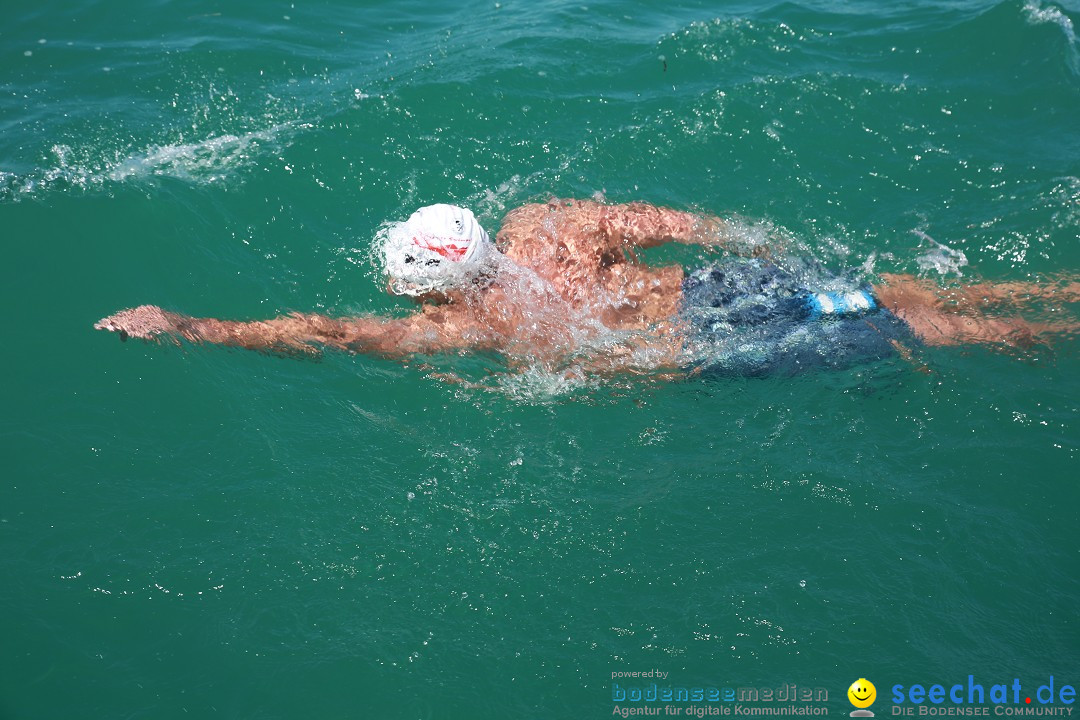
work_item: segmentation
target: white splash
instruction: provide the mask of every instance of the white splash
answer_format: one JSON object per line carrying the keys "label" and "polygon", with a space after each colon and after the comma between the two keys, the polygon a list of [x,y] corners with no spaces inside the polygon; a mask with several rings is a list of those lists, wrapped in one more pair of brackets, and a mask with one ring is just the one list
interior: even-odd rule
{"label": "white splash", "polygon": [[1077,39],[1071,19],[1055,6],[1043,7],[1035,0],[1030,0],[1023,7],[1028,22],[1032,25],[1050,23],[1059,25],[1070,44],[1075,46]]}
{"label": "white splash", "polygon": [[924,232],[917,230],[911,232],[921,239],[929,242],[932,246],[929,250],[916,258],[916,262],[920,270],[924,272],[935,271],[940,275],[946,275],[953,272],[958,276],[962,276],[960,268],[968,265],[968,260],[963,252],[949,247],[937,241]]}
{"label": "white splash", "polygon": [[267,154],[278,154],[289,133],[301,128],[310,128],[310,124],[285,123],[238,135],[227,133],[213,136],[197,141],[148,146],[140,151],[122,150],[112,158],[104,157],[100,148],[75,147],[60,142],[49,149],[55,161],[51,167],[40,168],[21,174],[0,170],[0,202],[15,201],[38,196],[45,192],[72,188],[87,191],[98,189],[112,183],[138,182],[167,177],[195,184],[214,184],[230,179],[239,171],[253,164]]}
{"label": "white splash", "polygon": [[265,130],[250,132],[241,135],[223,134],[192,143],[183,143],[148,147],[144,152],[133,154],[115,165],[107,174],[109,180],[116,182],[153,176],[173,178],[196,183],[212,183],[221,181],[237,170],[254,162],[263,147],[270,145],[277,147],[276,140],[287,125],[276,125]]}

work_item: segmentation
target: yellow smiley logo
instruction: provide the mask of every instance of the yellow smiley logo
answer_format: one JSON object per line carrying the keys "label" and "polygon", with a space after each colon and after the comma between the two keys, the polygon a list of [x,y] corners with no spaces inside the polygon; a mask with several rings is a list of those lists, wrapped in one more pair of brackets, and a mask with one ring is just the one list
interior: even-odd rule
{"label": "yellow smiley logo", "polygon": [[850,702],[857,708],[863,709],[871,706],[876,698],[876,688],[872,683],[864,678],[860,678],[849,687],[847,694]]}

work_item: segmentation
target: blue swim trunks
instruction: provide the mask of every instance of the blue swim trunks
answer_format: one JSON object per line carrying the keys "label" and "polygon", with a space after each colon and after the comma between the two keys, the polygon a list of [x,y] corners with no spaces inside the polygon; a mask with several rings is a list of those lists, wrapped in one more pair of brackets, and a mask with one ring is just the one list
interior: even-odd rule
{"label": "blue swim trunks", "polygon": [[790,272],[758,259],[735,259],[693,271],[683,280],[683,303],[680,315],[688,327],[686,349],[690,357],[690,369],[708,375],[737,376],[790,376],[813,368],[844,368],[896,355],[895,341],[909,347],[919,344],[908,325],[876,301],[869,285],[855,283],[810,266]]}

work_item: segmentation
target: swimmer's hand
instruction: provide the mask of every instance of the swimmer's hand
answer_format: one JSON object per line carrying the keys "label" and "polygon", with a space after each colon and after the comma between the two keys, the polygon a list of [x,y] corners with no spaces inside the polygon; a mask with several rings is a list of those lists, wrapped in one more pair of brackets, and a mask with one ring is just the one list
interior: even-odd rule
{"label": "swimmer's hand", "polygon": [[169,336],[184,335],[184,316],[166,311],[154,305],[145,305],[124,310],[102,319],[93,325],[95,329],[119,333],[121,341],[125,341],[130,337],[159,342],[162,335]]}
{"label": "swimmer's hand", "polygon": [[209,343],[250,349],[283,356],[317,358],[321,357],[321,350],[309,343],[320,343],[330,346],[338,346],[338,339],[332,328],[321,333],[321,317],[295,314],[267,321],[244,322],[193,317],[168,311],[154,305],[144,305],[118,312],[95,323],[93,328],[118,333],[122,342],[132,337],[160,344],[163,339],[179,346],[183,340],[196,344]]}

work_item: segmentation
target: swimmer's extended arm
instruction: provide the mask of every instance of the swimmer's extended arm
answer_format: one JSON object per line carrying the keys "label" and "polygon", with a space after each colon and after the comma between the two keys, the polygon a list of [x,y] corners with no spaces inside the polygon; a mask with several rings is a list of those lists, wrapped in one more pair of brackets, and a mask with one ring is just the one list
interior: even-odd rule
{"label": "swimmer's extended arm", "polygon": [[437,313],[424,313],[402,318],[382,318],[374,317],[337,319],[315,314],[293,314],[263,321],[248,322],[191,317],[163,310],[155,306],[146,305],[119,312],[96,323],[95,328],[119,333],[122,340],[132,337],[158,342],[164,339],[217,344],[285,355],[319,355],[319,346],[351,351],[393,356],[433,353],[463,347],[467,344],[464,333],[453,323],[442,322]]}
{"label": "swimmer's extended arm", "polygon": [[672,242],[722,248],[739,255],[756,257],[769,254],[766,245],[744,238],[732,224],[716,216],[702,215],[652,205],[640,202],[617,205],[605,205],[589,201],[578,201],[571,206],[584,216],[582,224],[594,224],[612,245],[626,245],[648,248]]}

